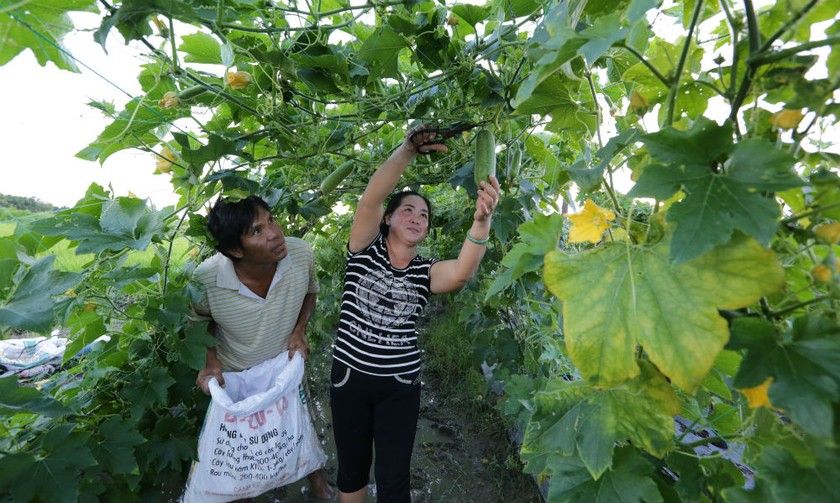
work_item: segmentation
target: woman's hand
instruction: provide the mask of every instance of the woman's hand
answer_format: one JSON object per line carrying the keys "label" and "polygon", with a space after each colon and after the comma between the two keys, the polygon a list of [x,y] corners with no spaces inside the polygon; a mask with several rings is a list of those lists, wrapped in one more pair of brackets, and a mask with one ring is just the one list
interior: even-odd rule
{"label": "woman's hand", "polygon": [[425,145],[424,144],[433,140],[437,135],[437,131],[431,128],[427,125],[420,125],[409,130],[401,147],[414,154],[419,153],[443,152],[447,152],[448,148],[443,143],[436,143]]}
{"label": "woman's hand", "polygon": [[494,174],[489,177],[489,183],[483,180],[478,190],[478,196],[476,202],[476,210],[474,214],[474,220],[480,222],[488,221],[494,212],[499,200],[500,194],[500,185]]}

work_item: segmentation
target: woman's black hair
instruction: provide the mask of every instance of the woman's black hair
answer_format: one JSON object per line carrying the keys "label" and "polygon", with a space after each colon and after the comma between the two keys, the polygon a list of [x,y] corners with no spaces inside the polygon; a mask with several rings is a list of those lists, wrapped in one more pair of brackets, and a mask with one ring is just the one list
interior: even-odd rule
{"label": "woman's black hair", "polygon": [[220,197],[209,212],[207,218],[207,227],[216,242],[216,248],[219,252],[232,259],[237,260],[228,253],[242,247],[241,239],[251,228],[260,208],[270,213],[270,207],[260,196],[252,195],[244,199],[234,202],[227,201]]}
{"label": "woman's black hair", "polygon": [[417,196],[423,199],[427,206],[429,214],[428,216],[429,228],[431,228],[432,216],[432,205],[428,198],[418,192],[410,190],[394,193],[390,198],[387,203],[380,226],[380,231],[383,236],[387,237],[389,233],[389,226],[385,222],[387,217],[392,214],[400,205],[405,198],[409,196]]}

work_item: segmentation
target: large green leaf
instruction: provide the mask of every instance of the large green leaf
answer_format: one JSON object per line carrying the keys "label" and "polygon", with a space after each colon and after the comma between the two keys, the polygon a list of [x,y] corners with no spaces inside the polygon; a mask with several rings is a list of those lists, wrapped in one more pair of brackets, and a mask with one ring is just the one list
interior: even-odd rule
{"label": "large green leaf", "polygon": [[12,496],[13,501],[46,501],[58,503],[77,503],[79,495],[77,480],[83,469],[93,466],[97,463],[87,446],[90,433],[77,430],[75,424],[62,424],[49,431],[39,439],[37,448],[39,452],[37,456],[27,453],[17,453],[0,458],[0,490]]}
{"label": "large green leaf", "polygon": [[81,274],[51,270],[56,256],[51,255],[39,259],[28,268],[5,303],[0,306],[0,326],[29,330],[40,333],[44,333],[52,329],[55,319],[53,308],[55,304],[53,296],[63,293],[78,283],[82,279]]}
{"label": "large green leaf", "polygon": [[33,229],[45,235],[64,235],[67,239],[80,242],[76,249],[76,254],[97,253],[106,250],[121,251],[126,249],[145,250],[155,238],[162,236],[166,228],[165,216],[166,210],[158,211],[147,206],[147,201],[135,198],[120,197],[103,202],[101,217],[73,212],[69,214],[61,214],[38,221],[33,225]]}
{"label": "large green leaf", "polygon": [[[840,328],[834,323],[824,319],[803,317],[796,320],[789,335],[772,337],[767,335],[759,339],[750,340],[750,349],[744,358],[733,385],[741,389],[751,388],[760,385],[768,378],[773,378],[768,390],[768,396],[772,405],[780,409],[806,431],[819,437],[828,438],[832,436],[835,423],[834,407],[840,398]],[[747,321],[735,320],[740,333],[746,332],[741,325],[751,324]]]}
{"label": "large green leaf", "polygon": [[563,301],[564,334],[569,354],[585,378],[595,385],[608,386],[639,375],[639,368],[634,355],[640,345],[653,362],[675,384],[689,393],[697,389],[729,337],[726,321],[718,314],[718,308],[735,309],[751,305],[763,296],[778,290],[784,285],[783,272],[774,255],[750,239],[738,237],[727,244],[716,248],[697,259],[676,266],[669,259],[669,240],[664,240],[651,247],[614,243],[583,253],[570,255],[554,250],[545,257],[544,279],[547,288]]}
{"label": "large green leaf", "polygon": [[[613,467],[600,478],[596,480],[592,479],[579,458],[553,455],[546,458],[546,465],[550,467],[551,478],[548,483],[547,501],[554,503],[655,503],[664,501],[654,481],[654,467],[630,447],[622,447],[617,450]],[[528,456],[522,456],[527,463],[531,460]]]}
{"label": "large green leaf", "polygon": [[796,460],[789,452],[780,447],[770,447],[763,452],[759,459],[756,467],[759,483],[767,483],[772,501],[790,501],[833,502],[840,501],[840,487],[836,482],[840,477],[840,453],[836,447],[832,449],[825,446],[815,446],[816,459],[813,464],[804,465]]}
{"label": "large green leaf", "polygon": [[145,439],[137,430],[137,423],[133,421],[127,421],[118,416],[111,416],[103,421],[98,428],[98,433],[102,436],[102,440],[97,443],[93,450],[93,454],[101,466],[107,467],[108,472],[114,474],[136,474],[140,471],[134,453],[136,448],[144,443]]}
{"label": "large green leaf", "polygon": [[0,379],[0,415],[9,416],[24,412],[37,414],[45,416],[60,416],[71,412],[62,403],[46,395],[32,387],[23,387],[18,384],[16,375]]}
{"label": "large green leaf", "polygon": [[537,214],[533,221],[524,223],[517,228],[521,238],[521,242],[516,244],[506,255],[502,261],[502,265],[506,267],[505,272],[497,276],[485,296],[486,300],[499,293],[525,274],[529,272],[537,271],[542,267],[544,255],[557,247],[557,238],[563,225],[563,218],[559,215],[541,215]]}
{"label": "large green leaf", "polygon": [[26,49],[30,49],[41,66],[46,66],[47,62],[53,62],[58,68],[74,72],[79,72],[75,59],[67,50],[63,44],[64,36],[72,31],[74,26],[68,13],[73,11],[82,12],[97,12],[96,2],[92,0],[34,0],[25,2],[4,2],[0,12],[0,66],[5,65]]}
{"label": "large green leaf", "polygon": [[368,38],[359,50],[358,55],[359,59],[365,62],[368,69],[368,81],[374,81],[384,78],[399,78],[398,59],[400,50],[408,46],[407,40],[386,26],[381,28],[378,32]]}
{"label": "large green leaf", "polygon": [[679,402],[671,386],[659,372],[649,364],[641,363],[641,375],[611,387],[597,387],[583,381],[569,382],[559,377],[549,382],[545,390],[535,394],[532,401],[538,407],[526,431],[522,449],[523,455],[546,453],[568,456],[578,455],[593,479],[598,479],[613,464],[613,450],[617,442],[631,441],[633,445],[661,458],[671,448],[674,428],[673,417],[680,409]]}
{"label": "large green leaf", "polygon": [[733,145],[731,123],[720,126],[708,119],[700,117],[687,132],[670,127],[641,138],[654,162],[646,167],[628,196],[667,199],[682,189],[687,195],[668,210],[667,220],[676,224],[670,255],[678,263],[698,256],[715,246],[727,242],[735,230],[740,230],[767,246],[775,233],[780,210],[777,203],[764,193],[799,186],[803,183],[792,170],[794,158],[765,140],[752,140]]}

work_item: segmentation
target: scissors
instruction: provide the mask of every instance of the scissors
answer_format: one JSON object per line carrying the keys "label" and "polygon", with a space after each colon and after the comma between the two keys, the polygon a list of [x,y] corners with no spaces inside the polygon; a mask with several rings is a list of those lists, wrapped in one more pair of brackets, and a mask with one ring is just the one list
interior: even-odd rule
{"label": "scissors", "polygon": [[409,136],[409,140],[413,143],[413,139],[417,134],[433,132],[436,133],[435,138],[416,146],[417,152],[425,155],[429,155],[434,151],[419,151],[420,147],[443,143],[448,139],[478,126],[478,123],[461,121],[453,124],[447,127],[422,129],[413,133]]}

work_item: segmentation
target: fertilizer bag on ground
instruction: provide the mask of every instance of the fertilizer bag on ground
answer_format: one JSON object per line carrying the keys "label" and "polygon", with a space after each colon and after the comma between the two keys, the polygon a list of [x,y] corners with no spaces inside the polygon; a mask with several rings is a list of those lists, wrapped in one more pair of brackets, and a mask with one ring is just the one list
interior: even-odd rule
{"label": "fertilizer bag on ground", "polygon": [[211,401],[199,439],[198,458],[191,469],[182,503],[222,503],[259,495],[271,489],[294,482],[323,466],[326,459],[311,421],[302,386],[304,363],[302,356],[297,352],[291,361],[284,351],[275,358],[242,372],[224,373],[225,387],[221,387],[215,379],[210,380]]}

